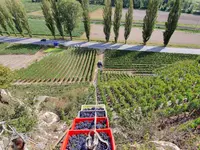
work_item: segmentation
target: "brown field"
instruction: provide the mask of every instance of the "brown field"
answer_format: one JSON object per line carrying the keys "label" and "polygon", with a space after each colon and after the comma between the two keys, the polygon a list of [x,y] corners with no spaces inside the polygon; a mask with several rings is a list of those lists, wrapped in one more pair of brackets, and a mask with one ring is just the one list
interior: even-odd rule
{"label": "brown field", "polygon": [[[176,31],[173,35],[171,39],[170,44],[186,44],[191,45],[189,44],[199,45],[200,41],[200,35],[199,33],[195,34],[186,32],[178,31]],[[103,25],[97,25],[93,24],[92,26],[91,24],[91,36],[90,34],[91,39],[98,40],[103,40],[106,38],[104,38],[105,36],[103,30]],[[128,40],[130,42],[142,43],[142,28],[132,28],[132,30]],[[163,30],[155,30],[152,35],[151,39],[148,41],[151,43],[163,43]],[[119,36],[119,41],[124,41],[124,27],[120,27]],[[111,34],[110,40],[114,40],[114,35],[113,30]],[[85,38],[85,34],[81,36],[83,37],[81,38]]]}
{"label": "brown field", "polygon": [[[200,25],[200,16],[197,15],[187,14],[182,13],[179,21],[180,24],[187,24],[198,25],[196,24]],[[138,21],[142,21],[146,13],[145,10],[134,10],[134,20]],[[102,9],[99,9],[95,11],[90,14],[92,20],[93,19],[103,19],[103,14]],[[167,20],[168,15],[169,13],[167,12],[159,11],[158,16],[158,22],[166,22]],[[122,20],[125,20],[125,15],[127,11],[127,9],[123,9]],[[114,13],[114,7],[113,9],[113,15]]]}
{"label": "brown field", "polygon": [[23,68],[25,68],[32,63],[41,59],[44,55],[43,53],[39,51],[40,52],[38,52],[34,55],[0,55],[0,64],[4,65],[2,66],[6,66],[8,67],[12,70],[17,70]]}

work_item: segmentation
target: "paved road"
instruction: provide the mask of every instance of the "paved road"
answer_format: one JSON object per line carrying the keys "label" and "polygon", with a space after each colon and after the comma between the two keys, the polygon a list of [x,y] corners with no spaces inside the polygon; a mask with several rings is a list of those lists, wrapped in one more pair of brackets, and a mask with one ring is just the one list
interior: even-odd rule
{"label": "paved road", "polygon": [[196,54],[200,55],[200,49],[196,49],[180,48],[163,47],[153,46],[133,45],[123,44],[115,44],[109,43],[93,42],[75,41],[54,40],[48,40],[45,42],[41,42],[40,39],[36,38],[26,38],[10,37],[0,36],[0,42],[7,42],[14,43],[27,44],[46,45],[53,45],[55,41],[56,42],[59,42],[58,43],[67,47],[86,47],[91,48],[104,50],[107,49],[123,50],[140,51],[147,51],[156,52],[175,53],[192,54]]}

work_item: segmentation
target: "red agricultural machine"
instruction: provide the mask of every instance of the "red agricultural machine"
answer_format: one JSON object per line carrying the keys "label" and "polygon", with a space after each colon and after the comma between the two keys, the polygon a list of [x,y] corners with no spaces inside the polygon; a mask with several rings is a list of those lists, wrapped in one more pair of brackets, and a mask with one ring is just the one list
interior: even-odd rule
{"label": "red agricultural machine", "polygon": [[82,105],[81,111],[79,111],[78,116],[78,117],[74,119],[71,129],[68,131],[61,147],[61,150],[115,150],[115,143],[112,131],[109,126],[109,121],[107,116],[107,112],[105,106],[106,105]]}

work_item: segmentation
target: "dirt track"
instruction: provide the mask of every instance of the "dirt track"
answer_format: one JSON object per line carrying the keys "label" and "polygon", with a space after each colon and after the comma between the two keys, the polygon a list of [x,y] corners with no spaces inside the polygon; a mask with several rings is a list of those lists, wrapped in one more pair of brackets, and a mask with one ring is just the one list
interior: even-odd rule
{"label": "dirt track", "polygon": [[[172,37],[170,43],[173,44],[192,44],[199,45],[200,43],[200,35],[198,32],[197,34],[189,33],[178,31],[176,31]],[[98,25],[92,24],[91,27],[91,36],[90,34],[91,39],[99,40],[103,40],[106,38],[104,38],[105,36],[103,30],[103,25]],[[128,41],[140,43],[142,43],[142,28],[132,28],[132,30],[129,38]],[[155,30],[149,42],[152,43],[163,43],[163,30]],[[119,37],[119,41],[124,41],[124,27],[120,27]],[[113,30],[111,34],[110,40],[114,40],[114,35]],[[85,38],[85,34],[81,36],[83,37],[81,38]]]}
{"label": "dirt track", "polygon": [[[180,24],[189,24],[198,25],[196,24],[200,25],[200,15],[195,15],[182,13],[180,18],[179,21]],[[134,14],[134,20],[138,21],[142,21],[146,13],[146,11],[144,10],[134,10],[133,16]],[[95,11],[90,14],[92,20],[93,19],[101,19],[103,18],[102,15],[103,14],[102,9],[99,9]],[[168,12],[159,11],[158,16],[158,22],[166,22],[168,17]],[[127,11],[127,9],[123,9],[122,21],[123,20],[125,20],[125,15]],[[113,9],[113,15],[114,13],[114,7]]]}
{"label": "dirt track", "polygon": [[1,64],[8,67],[13,70],[17,70],[22,68],[26,68],[29,65],[35,61],[40,60],[44,55],[43,53],[39,51],[40,52],[38,52],[34,55],[0,55],[0,64]]}

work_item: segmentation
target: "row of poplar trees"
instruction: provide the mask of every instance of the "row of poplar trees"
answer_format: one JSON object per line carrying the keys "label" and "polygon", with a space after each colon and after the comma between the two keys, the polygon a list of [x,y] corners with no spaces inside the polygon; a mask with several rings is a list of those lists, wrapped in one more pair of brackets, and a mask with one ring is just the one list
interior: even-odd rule
{"label": "row of poplar trees", "polygon": [[[104,31],[106,42],[109,42],[111,31],[112,23],[113,25],[113,30],[115,35],[114,39],[115,43],[117,43],[119,34],[119,31],[121,23],[122,12],[123,4],[123,0],[115,0],[114,20],[112,22],[112,11],[111,0],[105,0],[105,6],[103,10],[104,30]],[[143,24],[143,31],[142,33],[144,46],[149,40],[154,30],[156,22],[158,15],[158,11],[161,1],[159,0],[149,0],[148,7],[146,11],[146,16],[144,17]],[[165,24],[166,29],[165,30],[163,34],[164,42],[165,47],[169,42],[171,37],[176,29],[181,13],[181,0],[176,0],[169,14],[167,22]],[[133,24],[133,0],[129,0],[129,7],[125,17],[125,24],[124,33],[125,43],[126,43],[129,36],[130,35]]]}
{"label": "row of poplar trees", "polygon": [[[4,30],[9,36],[11,32],[15,34],[16,36],[16,32],[20,33],[23,37],[24,35],[25,30],[31,38],[32,36],[32,35],[30,27],[28,22],[28,18],[25,10],[24,7],[20,1],[16,0],[6,0],[5,3],[5,5],[0,5],[0,25],[3,30]],[[3,35],[3,31],[1,30],[0,29],[0,34]]]}
{"label": "row of poplar trees", "polygon": [[[64,32],[70,35],[71,41],[73,31],[79,22],[83,20],[86,36],[89,42],[90,38],[90,27],[89,4],[89,0],[82,0],[79,2],[75,0],[60,0],[57,2],[54,0],[42,0],[42,4],[41,6],[45,19],[46,25],[51,32],[55,39],[56,27],[60,35],[60,36],[64,38]],[[6,6],[0,5],[0,24],[2,28],[6,31],[9,36],[11,29],[14,34],[16,30],[24,37],[24,30],[28,33],[30,37],[32,36],[30,27],[28,23],[28,19],[24,8],[20,1],[16,0],[6,0]],[[113,24],[113,30],[115,35],[114,40],[116,44],[119,36],[119,31],[121,24],[122,13],[123,7],[123,0],[115,0],[115,5],[114,18],[112,21],[112,11],[111,0],[105,0],[105,5],[103,9],[103,17],[104,31],[106,42],[109,42],[110,38],[111,30]],[[148,7],[146,11],[146,16],[144,17],[143,28],[143,40],[144,46],[148,42],[153,32],[156,23],[159,5],[160,5],[160,0],[149,0]],[[176,0],[169,14],[168,19],[165,25],[166,29],[163,34],[165,47],[168,44],[171,37],[176,29],[181,12],[181,0]],[[126,43],[131,31],[133,24],[133,0],[129,0],[129,7],[125,17],[125,29],[124,33],[125,43]],[[2,32],[0,29],[0,35]]]}

